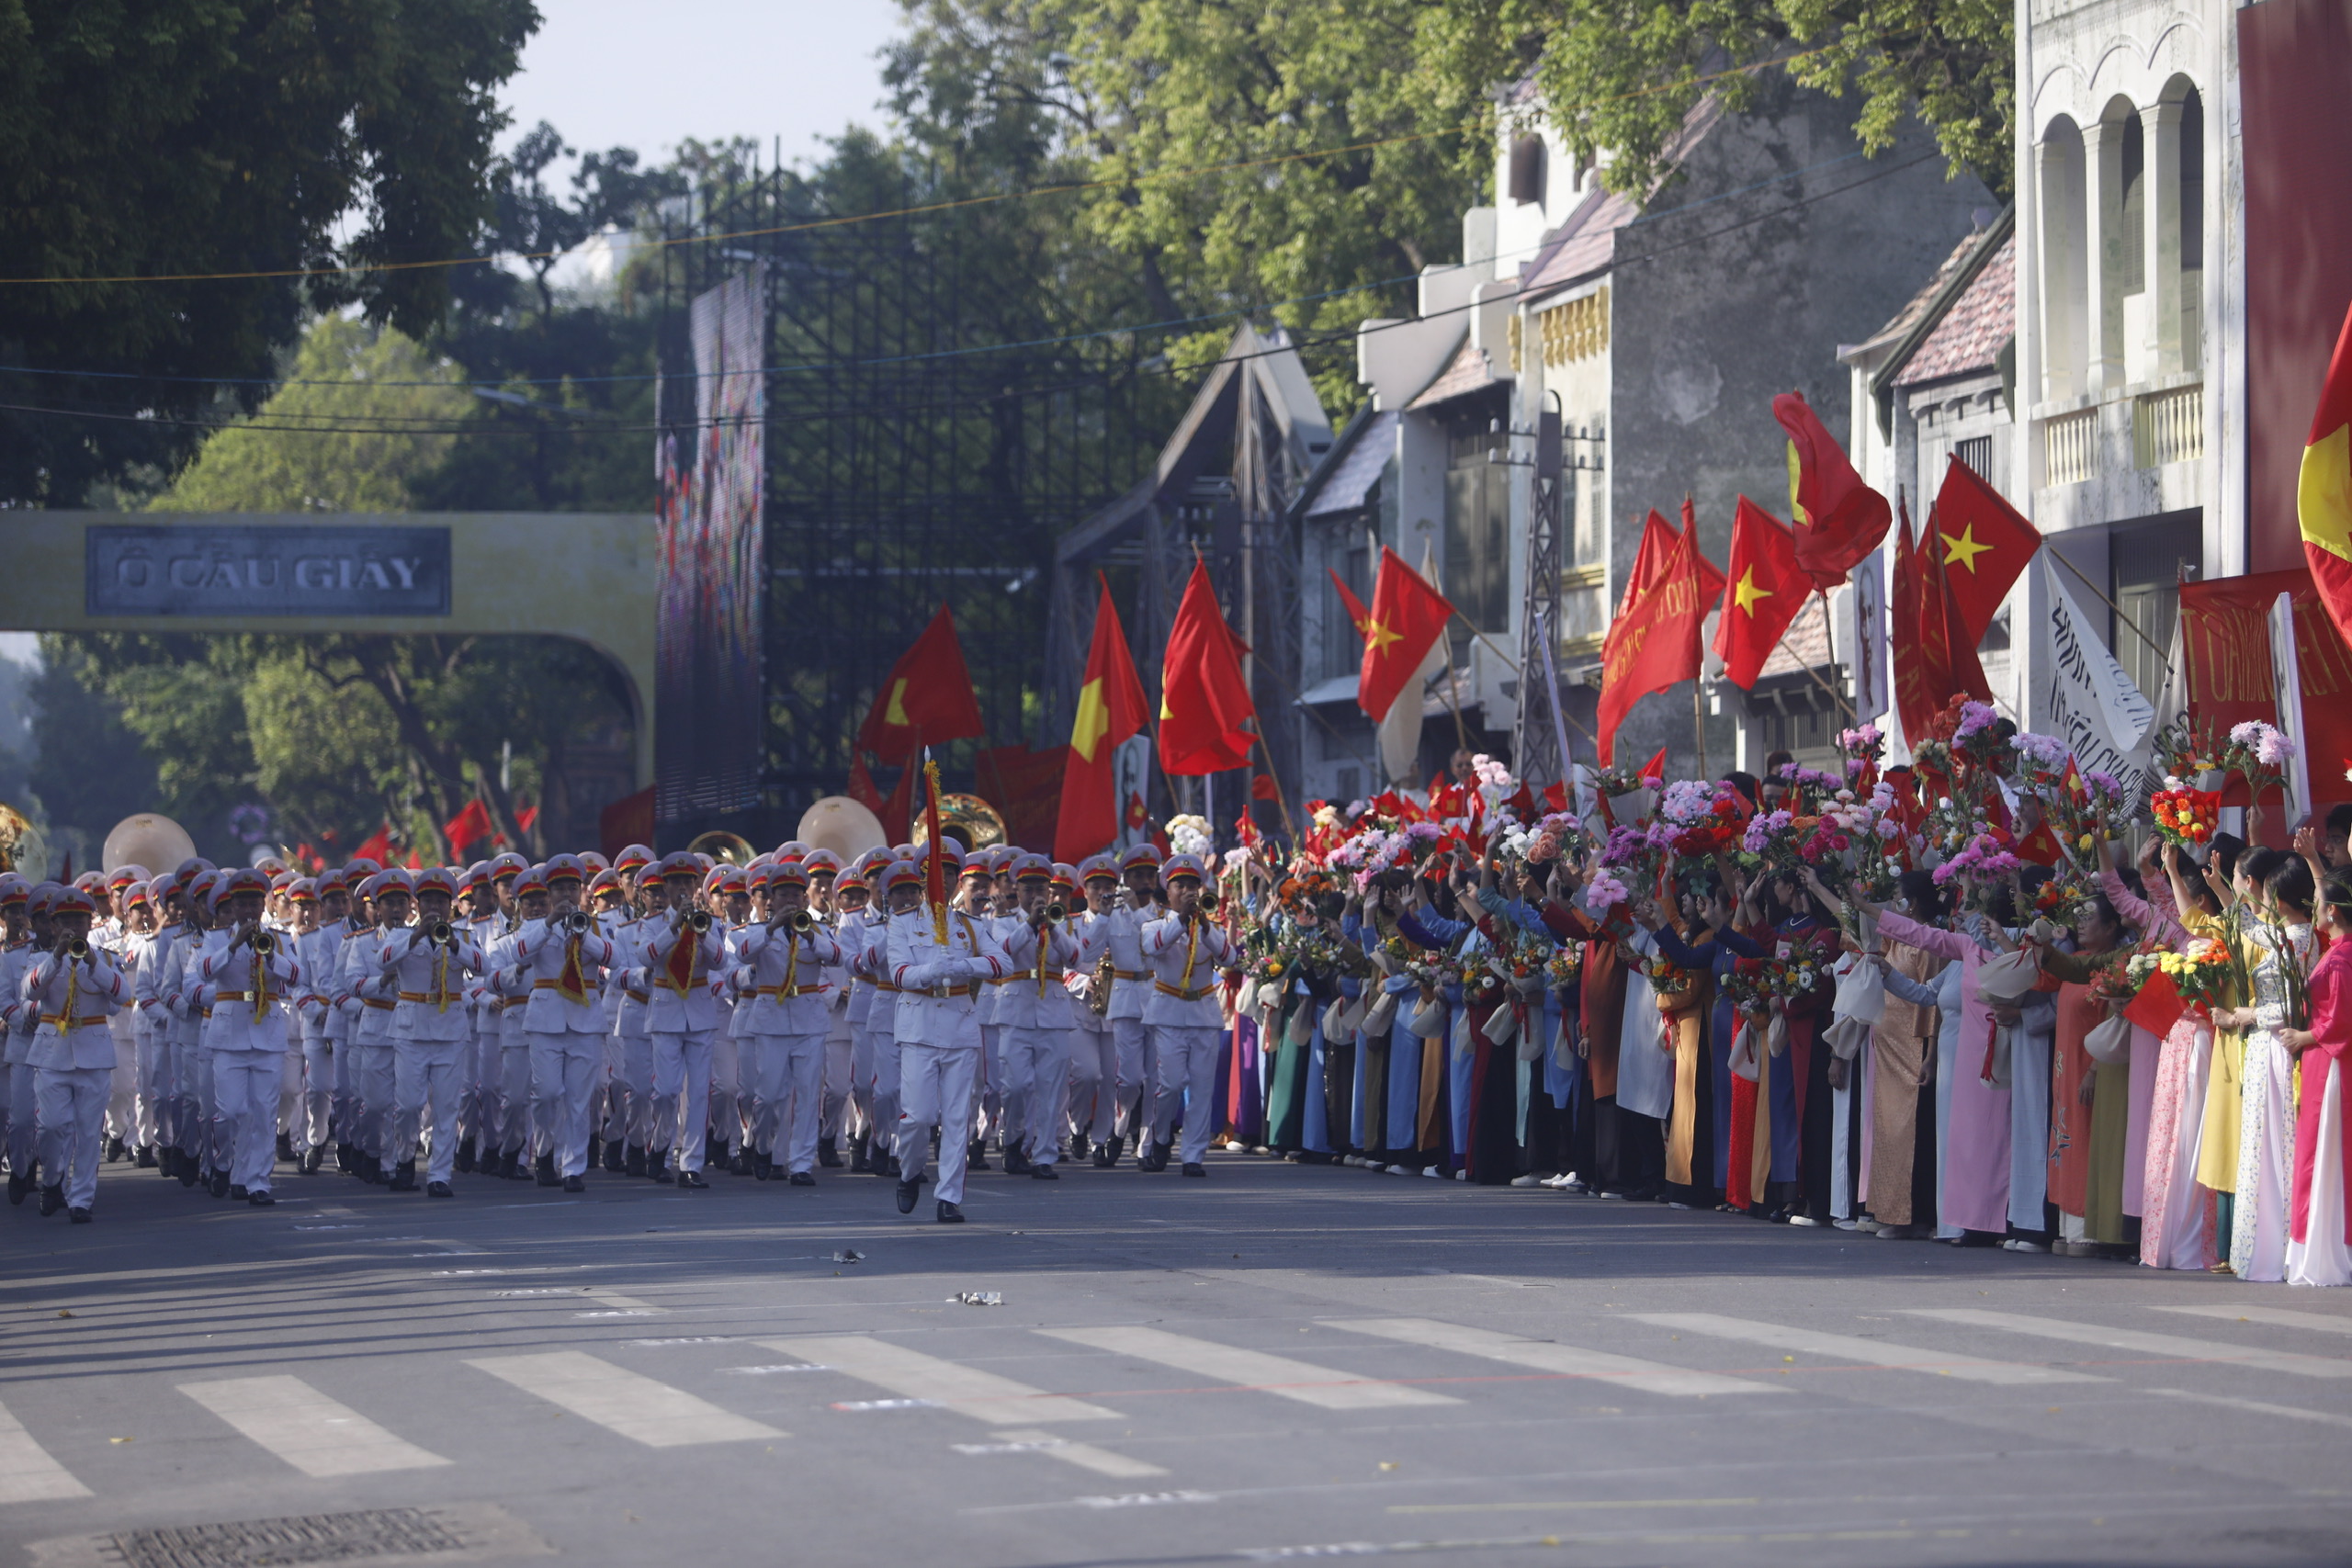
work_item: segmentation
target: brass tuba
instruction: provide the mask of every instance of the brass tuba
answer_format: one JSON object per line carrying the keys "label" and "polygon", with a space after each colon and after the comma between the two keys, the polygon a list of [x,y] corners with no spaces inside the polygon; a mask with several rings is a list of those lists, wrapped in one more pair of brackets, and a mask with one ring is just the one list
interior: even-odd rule
{"label": "brass tuba", "polygon": [[710,830],[698,835],[686,845],[688,852],[707,854],[718,863],[737,867],[746,866],[755,858],[758,852],[750,842],[740,835],[728,830]]}
{"label": "brass tuba", "polygon": [[[958,840],[968,852],[1010,842],[1009,829],[1001,812],[974,794],[950,793],[940,796],[940,811],[943,832]],[[910,841],[920,848],[928,841],[928,826],[923,811],[913,811]]]}

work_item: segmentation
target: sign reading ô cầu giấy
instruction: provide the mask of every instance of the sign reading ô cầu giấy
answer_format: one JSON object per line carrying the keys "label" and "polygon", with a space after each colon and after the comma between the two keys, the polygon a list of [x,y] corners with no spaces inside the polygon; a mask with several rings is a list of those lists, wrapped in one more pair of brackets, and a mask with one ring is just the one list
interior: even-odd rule
{"label": "sign reading \u00f4 c\u1ea7u gi\u1ea5y", "polygon": [[210,617],[322,615],[443,616],[450,614],[451,544],[446,526],[360,526],[281,525],[93,525],[85,534],[85,613],[94,615]]}

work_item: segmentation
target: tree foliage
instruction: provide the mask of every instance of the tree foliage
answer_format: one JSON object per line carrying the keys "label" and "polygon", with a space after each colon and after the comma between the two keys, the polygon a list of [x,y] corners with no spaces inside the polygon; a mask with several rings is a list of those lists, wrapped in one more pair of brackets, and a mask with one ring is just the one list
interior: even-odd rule
{"label": "tree foliage", "polygon": [[9,403],[170,417],[72,422],[42,414],[0,413],[0,501],[74,505],[91,483],[135,459],[174,466],[196,433],[169,422],[214,409],[216,389],[175,377],[253,378],[252,405],[308,312],[353,303],[417,336],[437,324],[449,296],[448,269],[398,265],[469,254],[490,206],[485,176],[503,117],[493,98],[538,19],[530,0],[0,0],[0,278],[81,280],[0,286],[0,344],[6,363],[130,377],[0,377]]}
{"label": "tree foliage", "polygon": [[1581,159],[1605,155],[1604,179],[1616,190],[1645,193],[1664,172],[1661,154],[1690,109],[1710,91],[1738,113],[1755,104],[1759,68],[1782,70],[1799,85],[1857,99],[1854,132],[1870,153],[1888,149],[1905,117],[1915,114],[1934,134],[1953,172],[1969,171],[1997,192],[2012,185],[2014,8],[2003,0],[1450,0],[1427,33],[1432,71],[1459,84],[1532,82],[1534,93],[1512,97],[1517,113],[1546,107]]}

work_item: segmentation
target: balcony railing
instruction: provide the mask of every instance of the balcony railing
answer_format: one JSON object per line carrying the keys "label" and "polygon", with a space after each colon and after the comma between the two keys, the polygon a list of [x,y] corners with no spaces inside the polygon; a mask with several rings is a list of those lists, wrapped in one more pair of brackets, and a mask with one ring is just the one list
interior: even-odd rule
{"label": "balcony railing", "polygon": [[2047,487],[2080,482],[2092,477],[2097,468],[2097,410],[2086,410],[2048,419],[2043,423],[2043,485]]}
{"label": "balcony railing", "polygon": [[2133,410],[2134,461],[2140,468],[2152,468],[2173,463],[2198,460],[2203,457],[2202,385],[2192,385],[2143,395],[2135,400]]}

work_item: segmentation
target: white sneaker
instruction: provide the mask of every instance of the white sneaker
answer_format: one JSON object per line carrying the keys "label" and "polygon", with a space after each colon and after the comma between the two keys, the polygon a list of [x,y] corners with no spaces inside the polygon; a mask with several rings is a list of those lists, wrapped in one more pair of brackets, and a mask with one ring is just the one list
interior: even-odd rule
{"label": "white sneaker", "polygon": [[1387,1173],[1394,1175],[1409,1177],[1418,1174],[1414,1168],[1408,1166],[1399,1164],[1386,1167]]}
{"label": "white sneaker", "polygon": [[1800,1213],[1792,1213],[1788,1222],[1792,1226],[1810,1228],[1819,1228],[1823,1223],[1810,1215]]}
{"label": "white sneaker", "polygon": [[1528,1188],[1541,1185],[1541,1179],[1532,1173],[1512,1179],[1508,1185],[1517,1188]]}
{"label": "white sneaker", "polygon": [[1433,1166],[1423,1169],[1420,1173],[1424,1177],[1430,1179],[1442,1179],[1442,1172],[1437,1167]]}
{"label": "white sneaker", "polygon": [[1851,1219],[1838,1219],[1832,1222],[1834,1227],[1846,1232],[1855,1232],[1860,1229],[1859,1222]]}
{"label": "white sneaker", "polygon": [[1453,1173],[1453,1179],[1460,1182],[1468,1180],[1466,1170],[1458,1170]]}

